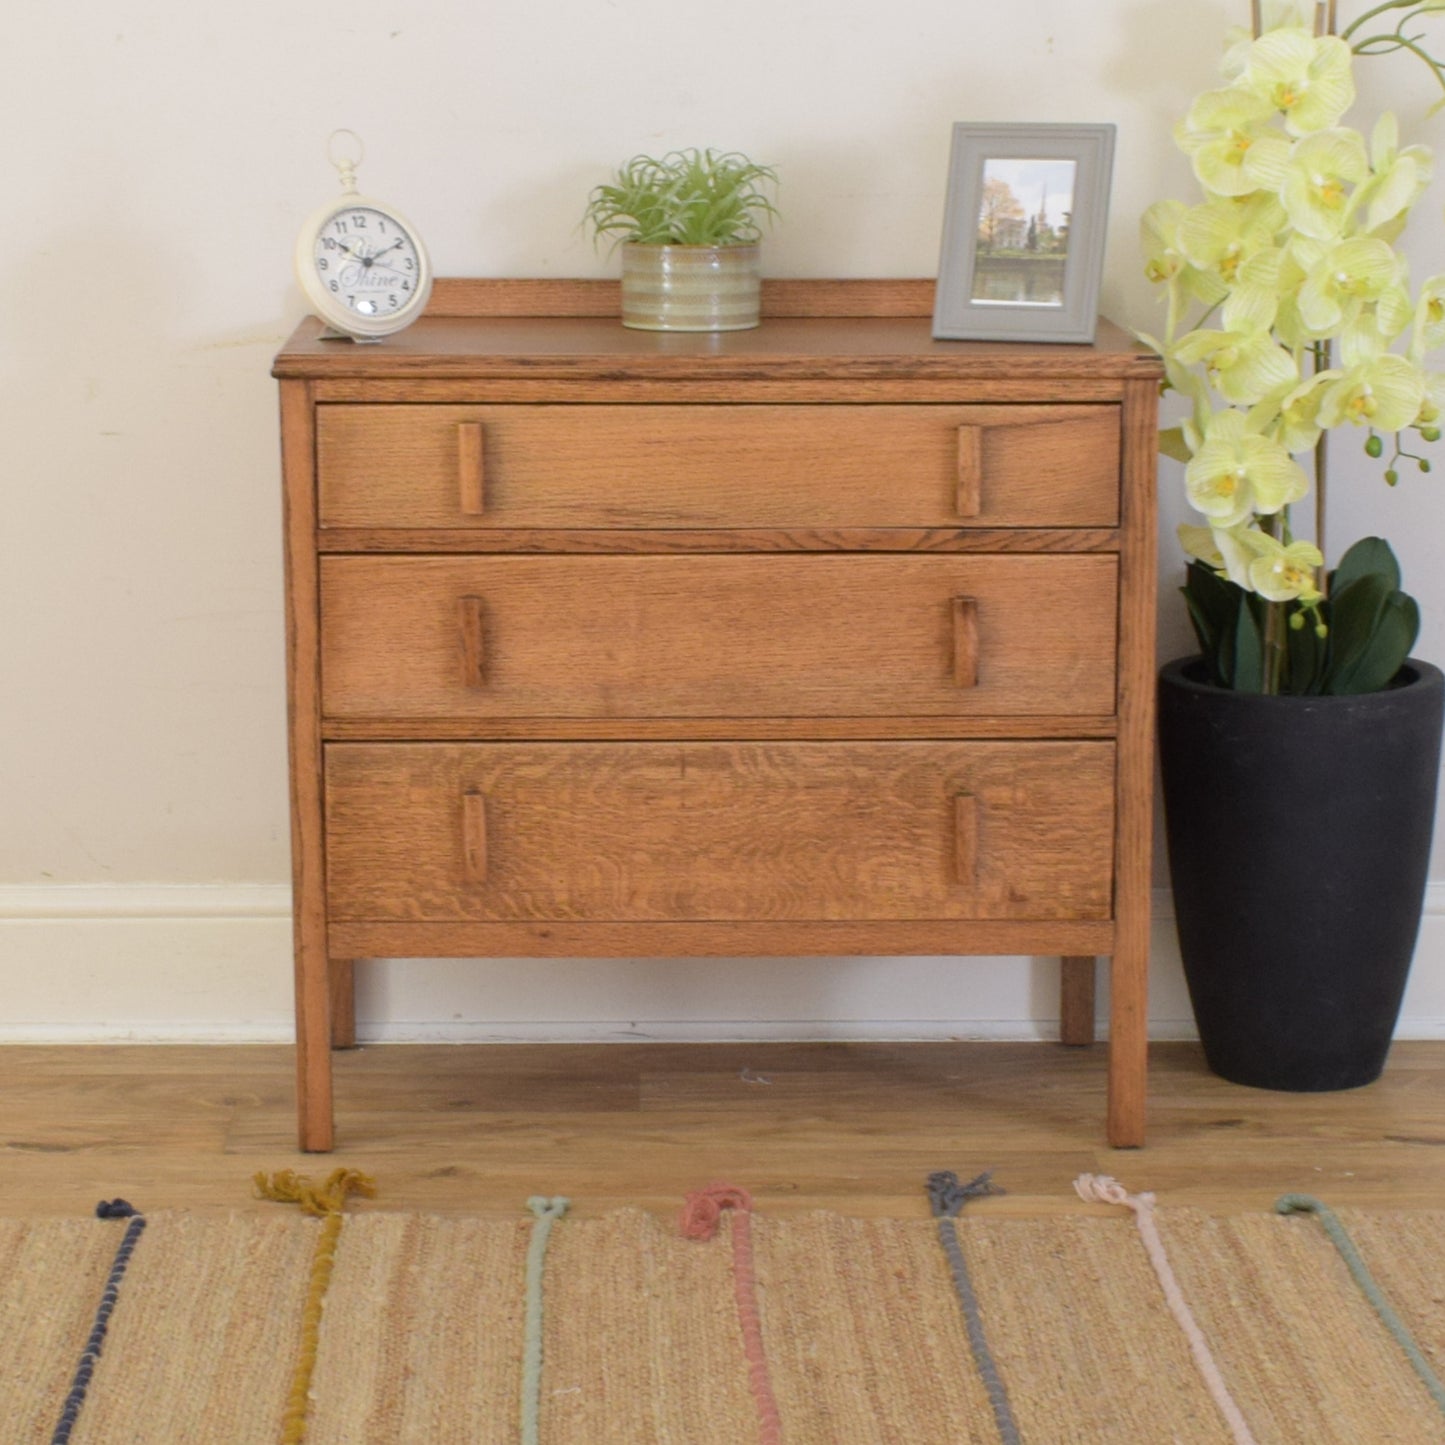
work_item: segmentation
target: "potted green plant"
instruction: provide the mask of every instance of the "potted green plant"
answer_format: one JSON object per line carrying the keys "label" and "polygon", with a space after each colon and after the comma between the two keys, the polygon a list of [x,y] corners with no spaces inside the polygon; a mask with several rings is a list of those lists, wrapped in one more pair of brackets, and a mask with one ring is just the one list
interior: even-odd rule
{"label": "potted green plant", "polygon": [[[1326,566],[1327,439],[1351,436],[1394,485],[1406,469],[1430,470],[1418,443],[1438,440],[1445,379],[1425,366],[1445,337],[1445,274],[1412,289],[1397,240],[1431,176],[1428,150],[1400,144],[1393,115],[1379,115],[1367,137],[1347,124],[1356,55],[1412,52],[1445,81],[1415,23],[1445,0],[1385,0],[1341,29],[1333,4],[1283,3],[1266,10],[1255,0],[1252,28],[1235,36],[1224,61],[1224,84],[1197,97],[1175,132],[1205,195],[1199,203],[1159,202],[1142,220],[1148,274],[1168,298],[1163,336],[1142,338],[1159,353],[1187,415],[1160,437],[1162,450],[1185,463],[1184,486],[1201,522],[1179,528],[1189,562],[1183,592],[1201,655],[1166,664],[1160,675],[1160,745],[1167,835],[1181,952],[1206,1058],[1214,1071],[1237,1082],[1294,1091],[1353,1087],[1378,1077],[1388,1051],[1417,937],[1435,806],[1445,681],[1436,667],[1410,657],[1420,620],[1387,542],[1369,537]],[[1313,538],[1295,531],[1313,490]]]}
{"label": "potted green plant", "polygon": [[776,184],[775,170],[736,153],[694,148],[670,152],[660,157],[637,155],[591,192],[584,217],[597,239],[607,235],[622,243],[622,325],[647,330],[716,331],[749,329],[759,324],[761,226],[777,214],[765,188]]}

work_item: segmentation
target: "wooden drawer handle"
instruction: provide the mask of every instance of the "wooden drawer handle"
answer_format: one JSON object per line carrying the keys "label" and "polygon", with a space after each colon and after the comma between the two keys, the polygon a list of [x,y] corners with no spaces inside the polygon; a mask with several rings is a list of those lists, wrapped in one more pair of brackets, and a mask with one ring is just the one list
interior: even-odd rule
{"label": "wooden drawer handle", "polygon": [[485,687],[485,619],[483,598],[475,596],[464,596],[458,600],[461,641],[461,679],[463,686],[470,688]]}
{"label": "wooden drawer handle", "polygon": [[488,859],[486,816],[486,795],[478,790],[468,790],[463,795],[463,851],[465,876],[471,882],[482,882],[486,880]]}
{"label": "wooden drawer handle", "polygon": [[482,423],[465,421],[457,426],[459,505],[462,513],[468,515],[483,515],[485,507],[484,476],[484,433]]}
{"label": "wooden drawer handle", "polygon": [[952,598],[953,650],[954,684],[961,688],[972,688],[978,684],[978,635],[977,604],[974,598],[962,596]]}
{"label": "wooden drawer handle", "polygon": [[984,426],[966,424],[958,427],[956,511],[958,516],[966,518],[978,517],[982,508],[983,453]]}
{"label": "wooden drawer handle", "polygon": [[956,882],[967,887],[976,887],[978,879],[978,800],[974,795],[961,794],[954,796],[954,865]]}

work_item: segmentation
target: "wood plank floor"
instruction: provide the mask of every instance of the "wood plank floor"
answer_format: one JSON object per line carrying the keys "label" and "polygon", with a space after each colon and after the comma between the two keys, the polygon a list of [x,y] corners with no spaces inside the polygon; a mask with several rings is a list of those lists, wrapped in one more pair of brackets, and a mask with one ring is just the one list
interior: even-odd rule
{"label": "wood plank floor", "polygon": [[1266,1209],[1282,1191],[1314,1192],[1337,1206],[1445,1208],[1445,1044],[1397,1044],[1383,1080],[1361,1091],[1315,1096],[1250,1091],[1213,1078],[1195,1045],[1154,1046],[1149,1147],[1116,1152],[1103,1145],[1105,1051],[1044,1044],[623,1044],[602,1045],[375,1046],[336,1055],[339,1150],[329,1157],[295,1152],[291,1050],[283,1047],[0,1047],[0,1215],[84,1214],[102,1197],[124,1196],[142,1208],[267,1208],[249,1196],[252,1172],[293,1167],[316,1173],[344,1163],[375,1175],[381,1208],[515,1216],[529,1195],[566,1193],[586,1215],[630,1204],[671,1214],[687,1190],[721,1178],[746,1186],[770,1212],[823,1207],[858,1215],[927,1216],[923,1182],[930,1170],[993,1171],[1009,1196],[978,1206],[1003,1213],[1078,1209],[1070,1185],[1080,1171],[1112,1173],[1133,1189],[1220,1212]]}

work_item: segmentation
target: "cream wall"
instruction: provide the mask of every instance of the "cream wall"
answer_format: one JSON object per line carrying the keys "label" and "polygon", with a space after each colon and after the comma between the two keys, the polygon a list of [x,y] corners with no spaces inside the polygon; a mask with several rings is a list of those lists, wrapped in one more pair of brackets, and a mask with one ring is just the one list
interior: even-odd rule
{"label": "cream wall", "polygon": [[[336,185],[323,153],[329,131],[345,124],[367,140],[362,188],[401,207],[426,235],[440,274],[605,275],[613,269],[576,225],[588,187],[629,154],[695,143],[742,149],[779,167],[783,218],[766,247],[767,271],[795,276],[932,275],[936,266],[950,128],[954,120],[1114,121],[1119,128],[1103,310],[1127,326],[1150,327],[1158,314],[1137,262],[1136,217],[1153,198],[1193,193],[1168,131],[1189,96],[1211,83],[1225,25],[1245,18],[1245,0],[894,0],[539,0],[533,4],[200,4],[79,1],[63,6],[23,5],[0,56],[5,301],[0,310],[5,518],[0,610],[0,969],[0,1036],[267,1036],[284,1030],[290,1003],[284,892],[287,848],[278,476],[271,355],[306,310],[289,269],[298,224]],[[1056,1012],[1049,963],[963,966],[930,961],[545,965],[403,965],[370,969],[362,1002],[373,1034],[770,1033],[1028,1033]],[[1338,538],[1379,530],[1393,539],[1428,617],[1421,655],[1443,658],[1445,505],[1438,478],[1408,478],[1394,494],[1342,456],[1334,517]],[[1407,1013],[1407,1032],[1445,1030],[1445,882],[1436,886]],[[1365,73],[1374,101],[1390,95],[1409,136],[1445,140],[1423,73],[1377,61]],[[1188,1030],[1161,894],[1156,1029]],[[1416,274],[1445,270],[1439,183],[1416,221]],[[1163,477],[1165,577],[1173,584],[1178,477]],[[1161,653],[1184,649],[1183,615],[1164,595]]]}

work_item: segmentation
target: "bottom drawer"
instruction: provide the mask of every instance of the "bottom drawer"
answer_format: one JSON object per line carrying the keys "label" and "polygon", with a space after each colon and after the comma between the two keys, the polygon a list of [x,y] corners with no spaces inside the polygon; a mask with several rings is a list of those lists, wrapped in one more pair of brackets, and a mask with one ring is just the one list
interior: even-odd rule
{"label": "bottom drawer", "polygon": [[328,901],[332,921],[1106,919],[1111,913],[1114,746],[1106,742],[705,742],[581,743],[331,744],[326,749]]}

